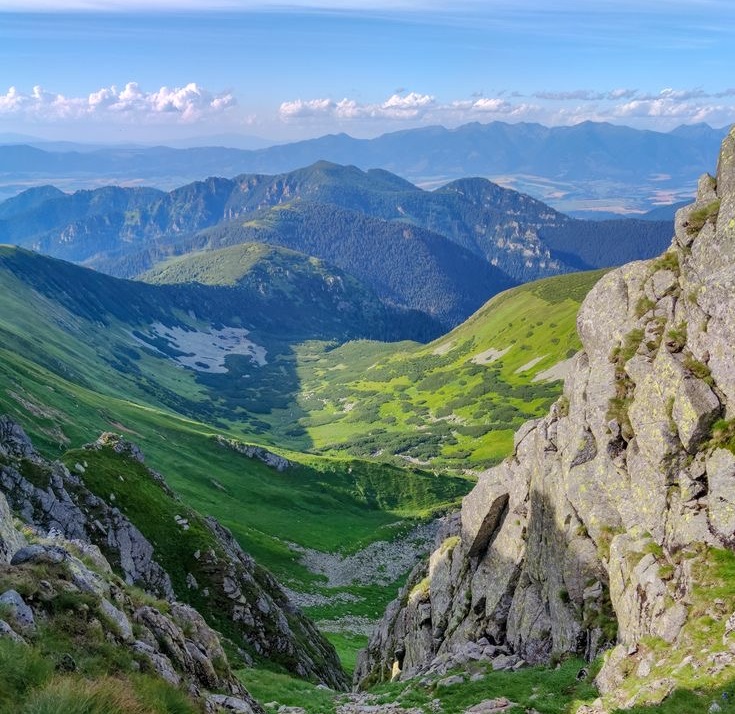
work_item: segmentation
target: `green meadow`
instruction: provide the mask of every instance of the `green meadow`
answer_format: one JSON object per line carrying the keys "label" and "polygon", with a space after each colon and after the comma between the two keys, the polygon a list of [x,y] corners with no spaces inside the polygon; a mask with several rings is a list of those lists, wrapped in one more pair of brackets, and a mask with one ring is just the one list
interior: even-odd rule
{"label": "green meadow", "polygon": [[581,301],[604,271],[553,277],[499,294],[458,328],[428,345],[407,342],[391,344],[357,340],[325,352],[322,345],[306,344],[297,348],[300,391],[296,401],[304,415],[300,421],[318,450],[329,453],[344,452],[365,457],[398,459],[427,466],[457,470],[480,469],[497,463],[510,452],[514,431],[526,420],[542,416],[560,393],[560,380],[544,372],[572,357],[581,346],[576,331],[576,317]]}
{"label": "green meadow", "polygon": [[[327,587],[325,577],[309,571],[289,544],[329,553],[351,554],[378,540],[392,540],[438,514],[453,510],[473,485],[474,472],[501,459],[511,451],[513,431],[527,418],[541,416],[561,391],[559,379],[533,380],[537,375],[569,358],[579,347],[574,323],[581,299],[600,276],[600,272],[557,277],[520,287],[497,296],[465,323],[434,343],[294,340],[253,329],[249,337],[267,349],[268,362],[259,367],[244,357],[227,357],[227,373],[208,374],[180,366],[172,359],[177,352],[163,341],[145,344],[134,336],[159,320],[192,331],[208,329],[204,321],[165,301],[152,285],[145,300],[138,297],[135,282],[122,285],[129,294],[117,295],[102,276],[55,261],[39,271],[0,270],[0,410],[18,421],[45,455],[72,463],[83,457],[77,450],[106,430],[120,433],[144,450],[147,465],[161,473],[186,506],[216,518],[231,530],[242,546],[292,590],[326,596],[324,603],[306,609],[317,621],[359,616],[375,621],[401,584]],[[287,459],[292,465],[281,472],[226,445],[228,441],[238,444],[258,444]],[[157,511],[172,507],[117,492],[133,522],[155,520]],[[347,628],[329,634],[349,668],[366,637]],[[102,495],[121,486],[104,478],[100,467],[99,483],[89,483]],[[14,251],[3,248],[0,258],[16,259]]]}

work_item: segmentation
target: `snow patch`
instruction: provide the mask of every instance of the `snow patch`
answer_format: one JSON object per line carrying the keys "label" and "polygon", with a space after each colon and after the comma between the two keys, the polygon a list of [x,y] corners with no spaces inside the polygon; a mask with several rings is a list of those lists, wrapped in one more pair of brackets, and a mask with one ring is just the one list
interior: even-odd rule
{"label": "snow patch", "polygon": [[[168,327],[159,322],[151,324],[146,338],[150,338],[151,341],[164,340],[172,350],[181,354],[165,355],[181,366],[208,373],[227,373],[225,358],[229,355],[240,355],[249,357],[254,364],[261,366],[267,365],[265,348],[246,338],[250,331],[244,328],[224,327],[220,329],[212,328],[206,331],[202,331],[180,327]],[[133,335],[134,339],[147,347],[157,349],[147,340]],[[166,354],[161,350],[157,350],[160,354]]]}
{"label": "snow patch", "polygon": [[449,341],[444,343],[436,347],[432,352],[433,355],[439,356],[447,354],[454,346],[454,341]]}

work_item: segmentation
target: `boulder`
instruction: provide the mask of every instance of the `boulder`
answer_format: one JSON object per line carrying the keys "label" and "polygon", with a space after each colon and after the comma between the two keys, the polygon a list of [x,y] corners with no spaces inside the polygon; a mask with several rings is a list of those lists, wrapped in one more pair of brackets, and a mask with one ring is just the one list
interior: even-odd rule
{"label": "boulder", "polygon": [[4,613],[5,618],[13,625],[15,630],[25,634],[34,632],[36,628],[36,624],[34,614],[32,610],[17,591],[12,589],[4,592],[0,597],[0,607]]}

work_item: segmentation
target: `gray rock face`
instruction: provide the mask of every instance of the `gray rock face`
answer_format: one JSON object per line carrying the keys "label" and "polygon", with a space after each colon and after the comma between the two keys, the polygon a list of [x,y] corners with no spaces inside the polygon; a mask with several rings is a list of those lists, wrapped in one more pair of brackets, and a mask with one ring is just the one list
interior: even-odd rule
{"label": "gray rock face", "polygon": [[121,639],[126,642],[130,642],[134,641],[132,625],[126,614],[116,607],[107,599],[103,597],[100,601],[100,609],[114,624]]}
{"label": "gray rock face", "polygon": [[358,662],[354,680],[361,686],[393,677],[406,678],[461,662],[469,650],[493,661],[501,652],[534,664],[568,652],[592,657],[603,648],[616,646],[597,680],[602,691],[612,691],[625,673],[620,670],[629,650],[643,637],[654,636],[674,644],[689,615],[690,567],[677,554],[690,543],[735,546],[735,455],[710,443],[715,420],[735,416],[735,129],[723,145],[716,179],[703,176],[695,204],[678,212],[673,246],[658,260],[630,264],[605,275],[587,297],[576,321],[584,349],[575,358],[561,399],[544,419],[528,423],[517,433],[514,454],[502,464],[481,475],[475,489],[462,501],[460,533],[450,545],[439,543],[427,566],[419,567],[399,596],[389,607]]}
{"label": "gray rock face", "polygon": [[716,449],[707,459],[707,475],[709,490],[709,506],[708,511],[711,528],[719,537],[728,542],[735,543],[735,455],[724,449]]}
{"label": "gray rock face", "polygon": [[25,521],[42,529],[63,535],[66,539],[95,544],[120,571],[128,583],[138,585],[162,597],[173,598],[173,590],[169,576],[155,560],[153,547],[127,517],[88,490],[79,477],[69,472],[62,463],[48,463],[36,453],[21,428],[2,417],[0,435],[8,434],[11,442],[5,443],[0,439],[0,449],[17,458],[8,465],[0,465],[0,489],[6,496],[12,508],[19,512]]}
{"label": "gray rock face", "polygon": [[[22,456],[8,457],[0,465],[0,560],[24,563],[66,564],[76,588],[102,598],[101,606],[123,640],[131,640],[131,625],[110,600],[103,578],[70,556],[62,543],[72,539],[76,551],[95,562],[97,572],[111,573],[110,562],[125,581],[173,602],[175,596],[170,577],[158,562],[153,546],[119,509],[111,506],[87,489],[82,479],[90,470],[82,464],[72,474],[60,463],[49,463],[36,453],[20,428],[4,419],[2,429],[12,440],[4,452]],[[294,606],[278,582],[241,549],[230,533],[213,519],[203,519],[186,510],[187,518],[179,515],[175,523],[185,531],[194,516],[211,534],[211,547],[201,549],[191,554],[200,567],[196,578],[189,572],[177,595],[183,599],[202,594],[207,600],[201,611],[220,627],[224,616],[234,631],[242,637],[242,644],[262,657],[274,660],[300,676],[322,682],[336,689],[345,689],[348,683],[333,646],[325,639],[310,620]],[[198,633],[189,643],[172,645],[175,658],[154,638],[143,642],[156,651],[149,658],[152,668],[171,681],[177,679],[169,671],[180,672],[179,662],[184,662],[189,673],[198,667],[197,676],[207,683],[214,676],[205,662],[209,661],[193,643],[206,642],[205,632],[212,632],[194,609],[171,605],[172,611],[187,623],[184,629]],[[104,434],[86,449],[110,449],[121,456],[121,470],[127,458],[143,464],[143,455],[138,448],[116,434]],[[13,526],[2,492],[6,493],[14,509],[41,532],[49,533],[43,542],[27,545]],[[147,469],[147,473],[169,497],[176,498],[159,475]]]}
{"label": "gray rock face", "polygon": [[19,425],[5,415],[0,415],[0,456],[7,458],[28,458],[35,454],[32,444],[30,440]]}
{"label": "gray rock face", "polygon": [[53,546],[37,544],[33,544],[22,548],[15,553],[10,562],[11,565],[19,565],[25,563],[35,563],[56,564],[64,562],[67,558],[68,554],[64,549],[58,546]]}
{"label": "gray rock face", "polygon": [[207,698],[206,707],[208,712],[230,712],[234,714],[256,714],[256,710],[254,710],[251,703],[243,699],[228,695],[211,695]]}
{"label": "gray rock face", "polygon": [[0,620],[0,638],[6,638],[11,640],[19,644],[27,644],[23,637],[16,633],[14,629],[6,622],[4,620]]}
{"label": "gray rock face", "polygon": [[[24,584],[25,599],[13,588],[0,593],[0,636],[22,644],[35,641],[44,634],[36,623],[49,623],[59,612],[53,603],[61,595],[67,600],[77,595],[85,598],[85,607],[77,611],[78,618],[87,619],[90,629],[100,630],[106,641],[122,648],[128,648],[147,661],[154,672],[174,686],[181,686],[209,712],[243,711],[252,714],[263,714],[263,710],[233,675],[218,636],[206,623],[200,614],[188,605],[174,601],[168,603],[165,611],[149,605],[140,606],[137,593],[133,596],[113,575],[113,570],[97,548],[86,543],[66,540],[57,530],[44,537],[37,533],[34,537],[39,541],[29,545],[16,530],[4,497],[0,493],[0,531],[8,556],[3,565],[4,576],[18,577]],[[44,462],[31,450],[25,447],[22,451],[6,449],[5,453],[23,453],[22,459],[32,458],[39,468]],[[44,566],[44,579],[37,578],[38,566]],[[18,429],[5,429],[17,439]],[[92,568],[75,555],[83,555]],[[90,598],[97,604],[89,606]]]}
{"label": "gray rock face", "polygon": [[266,449],[260,446],[244,444],[237,441],[218,436],[217,441],[220,445],[233,450],[249,458],[258,460],[279,472],[282,472],[292,467],[292,463],[285,458]]}
{"label": "gray rock face", "polygon": [[220,609],[242,631],[257,654],[280,662],[301,677],[315,679],[334,689],[347,689],[348,682],[333,647],[319,632],[314,624],[300,612],[274,577],[264,569],[259,567],[249,555],[243,551],[230,532],[214,519],[207,518],[206,523],[222,548],[223,554],[201,553],[199,557],[204,569],[211,573],[217,591],[212,593]]}
{"label": "gray rock face", "polygon": [[142,452],[138,446],[122,438],[117,434],[113,432],[103,432],[93,446],[99,448],[108,447],[112,448],[115,453],[122,454],[141,463],[145,460]]}
{"label": "gray rock face", "polygon": [[19,550],[26,545],[26,540],[18,530],[13,525],[13,519],[6,499],[4,495],[0,492],[0,563],[8,563],[14,554]]}

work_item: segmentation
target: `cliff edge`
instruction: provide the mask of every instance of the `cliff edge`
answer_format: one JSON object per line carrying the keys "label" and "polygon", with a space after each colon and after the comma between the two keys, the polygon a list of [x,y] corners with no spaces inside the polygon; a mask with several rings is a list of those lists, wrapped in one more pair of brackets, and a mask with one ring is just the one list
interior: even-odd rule
{"label": "cliff edge", "polygon": [[[359,660],[355,677],[357,685],[442,671],[472,659],[492,659],[499,669],[553,661],[573,653],[591,659],[608,649],[596,682],[603,696],[596,709],[660,700],[678,686],[677,674],[663,662],[676,649],[693,653],[685,666],[719,674],[734,662],[726,622],[732,613],[727,597],[714,602],[712,640],[698,652],[689,630],[703,609],[700,583],[716,576],[713,554],[735,548],[735,134],[733,128],[722,145],[716,176],[701,177],[695,203],[678,211],[672,245],[658,260],[627,264],[605,275],[587,297],[576,321],[584,349],[577,355],[561,396],[544,419],[528,423],[516,433],[514,455],[484,474],[464,501],[454,529],[443,533],[429,561],[415,570],[398,599],[392,603]],[[638,676],[638,684],[628,691],[625,682]]]}

